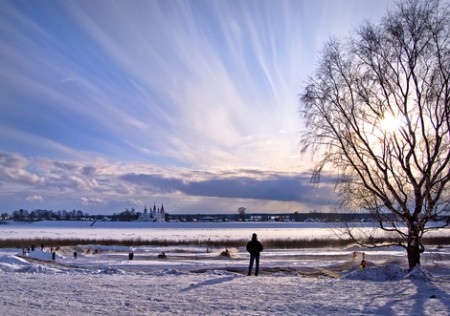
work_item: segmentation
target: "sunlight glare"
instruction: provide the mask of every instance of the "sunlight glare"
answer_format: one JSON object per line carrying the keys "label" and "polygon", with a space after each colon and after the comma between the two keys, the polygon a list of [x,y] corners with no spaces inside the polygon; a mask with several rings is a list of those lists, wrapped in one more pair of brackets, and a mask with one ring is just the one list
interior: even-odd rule
{"label": "sunlight glare", "polygon": [[389,113],[386,113],[383,119],[381,120],[380,125],[381,129],[385,132],[388,133],[392,133],[399,129],[399,128],[401,125],[401,120],[397,117]]}

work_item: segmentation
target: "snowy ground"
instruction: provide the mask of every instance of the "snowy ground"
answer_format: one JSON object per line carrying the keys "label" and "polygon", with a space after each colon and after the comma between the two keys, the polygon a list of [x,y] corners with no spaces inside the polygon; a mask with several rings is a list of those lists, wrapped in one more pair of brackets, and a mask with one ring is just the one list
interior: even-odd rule
{"label": "snowy ground", "polygon": [[20,237],[35,238],[43,237],[48,238],[77,238],[106,239],[110,238],[119,239],[135,239],[150,240],[155,239],[172,240],[195,239],[208,239],[215,240],[249,238],[254,231],[262,238],[289,238],[319,237],[328,238],[335,236],[330,229],[330,224],[324,223],[267,222],[196,222],[184,223],[180,222],[168,223],[128,222],[99,222],[93,223],[89,222],[51,221],[42,221],[33,223],[11,223],[4,225],[0,225],[0,239],[12,239]]}
{"label": "snowy ground", "polygon": [[[265,249],[261,258],[261,273],[259,277],[246,276],[248,257],[243,247],[230,249],[231,257],[220,256],[222,249],[207,249],[203,247],[142,247],[136,248],[89,245],[59,248],[53,261],[49,247],[35,249],[23,256],[21,249],[0,249],[0,292],[2,296],[0,307],[0,315],[364,315],[450,315],[450,247],[446,246],[429,249],[423,256],[422,268],[408,275],[404,250],[393,248],[371,250],[354,248],[346,249]],[[56,234],[72,238],[74,234],[81,234],[73,227],[65,227],[73,233],[65,234],[61,227],[38,227],[33,225],[26,228],[28,232],[41,230],[41,234]],[[274,238],[284,234],[282,227],[266,228],[253,226],[246,229],[246,233],[259,229]],[[9,236],[30,237],[23,230],[3,224],[0,231],[9,231]],[[218,233],[216,228],[215,235],[229,235],[231,239],[238,234],[232,228]],[[360,270],[358,266],[363,250],[366,254],[367,268]],[[157,255],[164,251],[167,259],[158,259]],[[129,251],[135,252],[134,260],[128,260]],[[132,228],[126,227],[132,235],[136,233]],[[200,234],[208,236],[207,232],[199,230]],[[173,234],[186,235],[179,230]],[[353,251],[359,255],[354,261]],[[77,258],[72,257],[75,250],[78,254]],[[266,229],[276,229],[278,233]]]}

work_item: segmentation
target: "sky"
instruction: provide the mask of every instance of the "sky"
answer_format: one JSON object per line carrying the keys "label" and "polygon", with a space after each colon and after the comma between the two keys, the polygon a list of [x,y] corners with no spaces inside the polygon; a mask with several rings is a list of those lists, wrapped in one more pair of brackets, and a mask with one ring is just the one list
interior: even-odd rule
{"label": "sky", "polygon": [[345,38],[366,20],[376,23],[392,5],[388,0],[271,0],[239,1],[235,0],[157,1],[150,0],[4,1],[0,2],[0,212],[10,212],[17,209],[83,210],[92,214],[112,214],[130,208],[141,210],[146,206],[163,204],[167,213],[232,213],[245,206],[248,212],[291,212],[328,211],[338,202],[333,193],[334,176],[329,173],[318,186],[310,183],[314,156],[300,154],[300,135],[304,127],[299,112],[298,97],[317,64],[321,48],[330,37]]}

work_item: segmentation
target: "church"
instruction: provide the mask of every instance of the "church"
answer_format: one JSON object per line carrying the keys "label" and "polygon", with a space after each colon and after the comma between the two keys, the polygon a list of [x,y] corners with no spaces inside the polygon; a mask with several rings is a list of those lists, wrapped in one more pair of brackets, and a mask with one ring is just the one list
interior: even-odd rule
{"label": "church", "polygon": [[147,209],[146,205],[142,213],[138,220],[140,221],[149,222],[165,222],[165,212],[164,207],[162,204],[160,208],[156,208],[156,206],[154,203],[153,209],[147,210]]}

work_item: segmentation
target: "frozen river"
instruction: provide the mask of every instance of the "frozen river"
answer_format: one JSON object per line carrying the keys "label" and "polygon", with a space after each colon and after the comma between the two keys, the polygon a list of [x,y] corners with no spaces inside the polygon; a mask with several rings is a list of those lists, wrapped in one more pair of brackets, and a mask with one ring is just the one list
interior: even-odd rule
{"label": "frozen river", "polygon": [[113,239],[122,240],[126,239],[161,240],[209,239],[213,240],[236,239],[248,239],[255,231],[262,239],[275,238],[329,238],[335,236],[330,225],[325,223],[291,223],[269,222],[230,222],[210,223],[206,222],[176,223],[121,222],[97,222],[91,226],[91,222],[42,221],[33,223],[11,223],[4,225],[0,225],[0,239],[33,238],[67,238],[100,239]]}
{"label": "frozen river", "polygon": [[[257,233],[260,239],[307,239],[336,238],[336,223],[273,222],[196,222],[184,223],[180,222],[164,223],[134,222],[99,222],[65,221],[42,221],[31,223],[18,223],[12,222],[0,225],[0,239],[40,238],[53,239],[104,239],[127,240],[197,240],[207,240],[248,239],[252,233]],[[372,224],[352,223],[356,227],[362,227],[369,234],[376,236],[381,233],[379,229],[371,227]],[[450,229],[440,230],[439,234],[450,235]]]}

